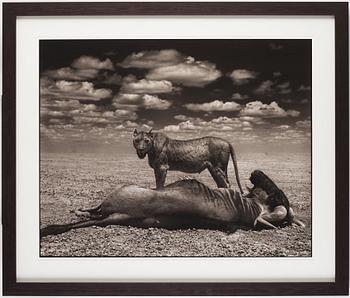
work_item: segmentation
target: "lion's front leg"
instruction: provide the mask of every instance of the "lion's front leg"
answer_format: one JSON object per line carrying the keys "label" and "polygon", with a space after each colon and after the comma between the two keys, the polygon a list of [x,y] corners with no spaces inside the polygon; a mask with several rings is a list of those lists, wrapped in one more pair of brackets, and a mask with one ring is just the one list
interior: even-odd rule
{"label": "lion's front leg", "polygon": [[156,189],[163,189],[165,184],[166,177],[168,168],[170,168],[166,165],[162,165],[160,166],[155,168],[154,170],[156,181]]}

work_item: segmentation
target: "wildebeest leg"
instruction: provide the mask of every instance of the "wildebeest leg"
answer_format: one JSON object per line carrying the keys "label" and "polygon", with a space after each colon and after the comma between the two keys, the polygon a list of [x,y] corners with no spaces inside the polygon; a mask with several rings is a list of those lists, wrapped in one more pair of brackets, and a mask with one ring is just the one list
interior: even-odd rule
{"label": "wildebeest leg", "polygon": [[284,206],[280,205],[280,206],[275,207],[273,211],[271,212],[267,211],[261,214],[256,220],[256,222],[258,222],[262,224],[267,227],[271,228],[276,229],[276,226],[273,225],[274,222],[278,222],[282,221],[286,218],[287,214],[287,210]]}
{"label": "wildebeest leg", "polygon": [[228,188],[228,184],[225,179],[223,173],[221,169],[217,168],[214,167],[211,162],[206,162],[206,167],[209,171],[214,180],[219,188]]}
{"label": "wildebeest leg", "polygon": [[290,206],[289,211],[289,212],[291,219],[292,223],[294,223],[302,227],[305,227],[305,224],[301,221],[295,217],[295,214],[292,208]]}
{"label": "wildebeest leg", "polygon": [[154,169],[156,181],[156,188],[159,189],[163,189],[164,187],[165,182],[168,168],[168,167],[163,165]]}
{"label": "wildebeest leg", "polygon": [[118,224],[124,221],[126,221],[131,218],[128,214],[114,213],[102,219],[91,219],[74,223],[69,224],[55,225],[50,225],[41,229],[40,232],[40,237],[44,237],[44,236],[60,234],[68,231],[72,229],[76,229],[81,228],[93,226],[104,226]]}
{"label": "wildebeest leg", "polygon": [[226,234],[231,234],[236,232],[239,227],[238,225],[234,224],[227,224],[226,229]]}
{"label": "wildebeest leg", "polygon": [[262,214],[261,215],[262,218],[270,222],[277,222],[281,221],[285,219],[287,215],[287,210],[284,206],[280,205],[278,206],[276,206],[272,212],[266,212]]}
{"label": "wildebeest leg", "polygon": [[97,219],[101,219],[99,218],[104,217],[102,215],[97,213],[97,212],[90,211],[86,211],[82,209],[78,209],[78,210],[73,211],[76,216],[82,218]]}
{"label": "wildebeest leg", "polygon": [[99,220],[95,223],[96,226],[100,226],[102,227],[110,225],[114,225],[119,224],[131,218],[131,216],[127,214],[123,213],[115,213],[111,214],[107,217],[103,219]]}
{"label": "wildebeest leg", "polygon": [[157,219],[153,217],[148,217],[150,218],[146,218],[141,221],[139,226],[145,228],[153,227],[157,227],[160,223],[161,222]]}
{"label": "wildebeest leg", "polygon": [[209,218],[198,216],[191,214],[185,215],[158,215],[154,217],[150,217],[136,221],[136,226],[149,228],[150,227],[170,229],[189,228],[207,228],[212,229],[210,228],[221,229],[226,229],[227,223],[217,220]]}

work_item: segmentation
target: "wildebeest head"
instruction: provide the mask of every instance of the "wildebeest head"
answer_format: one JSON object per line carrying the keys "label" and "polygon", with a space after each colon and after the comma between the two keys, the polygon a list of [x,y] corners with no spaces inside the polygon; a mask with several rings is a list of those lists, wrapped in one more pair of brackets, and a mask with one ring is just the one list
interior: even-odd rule
{"label": "wildebeest head", "polygon": [[268,204],[268,197],[269,197],[267,193],[262,189],[258,187],[253,189],[252,188],[251,197],[252,197],[256,200],[260,202],[261,204],[266,205]]}
{"label": "wildebeest head", "polygon": [[135,128],[133,135],[133,144],[136,150],[137,154],[140,159],[143,159],[146,155],[153,147],[153,138],[152,129],[148,132],[140,131],[138,132]]}

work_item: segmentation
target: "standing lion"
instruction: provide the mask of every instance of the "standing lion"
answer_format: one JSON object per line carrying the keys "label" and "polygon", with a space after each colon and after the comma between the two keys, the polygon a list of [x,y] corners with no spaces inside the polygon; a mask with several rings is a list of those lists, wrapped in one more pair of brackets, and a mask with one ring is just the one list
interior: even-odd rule
{"label": "standing lion", "polygon": [[187,173],[200,173],[207,168],[219,188],[228,188],[229,184],[227,172],[229,157],[232,157],[237,183],[242,194],[243,192],[239,177],[236,156],[233,147],[230,143],[223,139],[215,137],[208,137],[186,140],[178,140],[172,139],[161,133],[153,133],[152,130],[148,132],[141,131],[139,132],[135,129],[133,135],[133,144],[136,150],[138,157],[142,160],[147,154],[149,164],[154,170],[156,181],[156,188],[160,189],[164,188],[167,171],[172,170],[181,171]]}

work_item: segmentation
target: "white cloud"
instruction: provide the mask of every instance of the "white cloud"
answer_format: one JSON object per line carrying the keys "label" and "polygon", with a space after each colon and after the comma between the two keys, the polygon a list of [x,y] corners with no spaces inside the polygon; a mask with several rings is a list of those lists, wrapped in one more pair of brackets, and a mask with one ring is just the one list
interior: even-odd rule
{"label": "white cloud", "polygon": [[152,127],[146,124],[142,124],[140,127],[140,130],[145,131],[149,131],[153,128]]}
{"label": "white cloud", "polygon": [[115,126],[113,126],[113,130],[116,131],[125,131],[125,134],[123,133],[118,132],[118,135],[121,136],[126,137],[129,142],[130,138],[132,135],[131,131],[135,129],[135,128],[146,131],[149,131],[152,127],[146,124],[138,123],[132,121],[126,120],[128,121],[124,121],[122,124]]}
{"label": "white cloud", "polygon": [[287,110],[286,112],[288,116],[294,117],[298,117],[300,114],[300,112],[295,110]]}
{"label": "white cloud", "polygon": [[130,110],[136,111],[142,104],[143,99],[142,95],[138,94],[131,94],[119,93],[114,97],[112,101],[114,106],[118,108]]}
{"label": "white cloud", "polygon": [[58,128],[63,129],[71,128],[84,127],[92,127],[94,124],[105,125],[120,123],[125,120],[135,120],[138,118],[137,114],[133,111],[118,109],[116,111],[106,110],[104,106],[98,106],[94,104],[83,104],[76,100],[48,100],[44,99],[45,104],[41,106],[40,112],[41,116],[41,123],[50,125],[50,126],[54,125]]}
{"label": "white cloud", "polygon": [[105,78],[102,81],[102,83],[110,85],[119,85],[122,81],[122,76],[116,73],[113,74],[109,76],[108,74],[105,74]]}
{"label": "white cloud", "polygon": [[261,118],[277,118],[290,116],[295,117],[299,116],[300,112],[293,110],[288,110],[286,111],[282,108],[274,101],[269,104],[264,104],[260,101],[254,101],[246,104],[246,106],[240,111],[240,115],[243,116],[250,116],[255,117],[257,116]]}
{"label": "white cloud", "polygon": [[53,111],[49,110],[41,109],[40,114],[41,117],[45,117],[46,116],[56,118],[60,118],[65,117],[65,113],[61,111]]}
{"label": "white cloud", "polygon": [[243,100],[248,99],[248,95],[243,95],[239,93],[234,93],[231,98],[235,100]]}
{"label": "white cloud", "polygon": [[42,124],[40,126],[40,134],[44,136],[50,136],[55,134],[56,133],[55,129],[49,128],[46,126]]}
{"label": "white cloud", "polygon": [[241,127],[244,121],[241,121],[240,118],[231,118],[224,116],[220,116],[220,117],[212,119],[210,122],[211,124],[218,125],[229,125],[232,127]]}
{"label": "white cloud", "polygon": [[138,94],[137,94],[119,93],[113,100],[114,102],[122,104],[138,104],[142,98],[142,95]]}
{"label": "white cloud", "polygon": [[278,88],[282,89],[286,89],[286,88],[290,87],[290,82],[287,81],[283,83],[277,85]]}
{"label": "white cloud", "polygon": [[301,85],[298,89],[298,91],[307,91],[311,90],[311,86],[307,86]]}
{"label": "white cloud", "polygon": [[162,80],[158,81],[154,80],[141,79],[141,80],[132,81],[128,80],[122,84],[121,91],[124,93],[141,94],[150,93],[148,94],[153,94],[168,93],[173,91],[174,89],[172,83],[166,80]]}
{"label": "white cloud", "polygon": [[137,82],[135,81],[137,81],[137,77],[135,75],[131,74],[128,75],[123,78],[123,83]]}
{"label": "white cloud", "polygon": [[241,116],[238,118],[242,121],[246,121],[256,124],[260,125],[262,124],[266,124],[266,123],[263,119],[259,117],[245,116]]}
{"label": "white cloud", "polygon": [[166,126],[162,129],[166,132],[179,132],[181,130],[179,125],[169,125],[167,126]]}
{"label": "white cloud", "polygon": [[291,127],[288,125],[281,125],[276,128],[283,130],[287,130]]}
{"label": "white cloud", "polygon": [[115,118],[116,116],[119,120],[123,119],[130,120],[135,120],[138,118],[137,114],[133,111],[120,109],[118,109],[114,111]]}
{"label": "white cloud", "polygon": [[110,123],[106,118],[100,117],[88,117],[82,116],[78,115],[80,116],[74,116],[73,119],[73,123],[76,124],[106,124]]}
{"label": "white cloud", "polygon": [[147,109],[160,110],[164,110],[168,109],[171,105],[172,103],[169,101],[161,99],[159,97],[147,94],[143,96],[143,106]]}
{"label": "white cloud", "polygon": [[47,98],[44,96],[42,96],[41,99],[40,108],[47,108],[59,110],[70,110],[74,108],[79,108],[80,106],[80,102],[77,100],[51,100]]}
{"label": "white cloud", "polygon": [[254,91],[254,93],[258,94],[262,94],[271,93],[273,92],[273,88],[272,87],[274,84],[275,83],[270,80],[265,80],[267,81],[263,81]]}
{"label": "white cloud", "polygon": [[129,94],[119,93],[113,100],[113,105],[119,108],[130,110],[136,110],[142,108],[146,109],[159,110],[164,110],[169,108],[172,104],[170,101],[162,99],[157,96],[147,94],[143,95],[139,94]]}
{"label": "white cloud", "polygon": [[201,127],[197,125],[196,125],[191,121],[190,120],[182,122],[177,125],[171,125],[163,127],[164,131],[169,131],[174,132],[190,130],[196,130],[201,129]]}
{"label": "white cloud", "polygon": [[[86,111],[80,110],[76,113],[72,114],[67,123],[64,118],[50,118],[40,124],[41,136],[54,140],[85,140],[103,142],[107,139],[116,144],[120,141],[120,137],[123,137],[123,131],[130,131],[141,124],[134,122],[137,117],[135,113],[131,111],[124,111],[120,110],[112,111],[111,110],[103,111],[103,107],[98,107],[100,111]],[[129,140],[131,135],[124,135]],[[69,113],[67,110],[65,114]]]}
{"label": "white cloud", "polygon": [[125,68],[139,68],[150,69],[177,64],[183,61],[184,57],[181,53],[173,49],[166,49],[158,51],[146,51],[135,53],[133,53],[125,58],[123,62],[118,65]]}
{"label": "white cloud", "polygon": [[247,83],[251,80],[255,79],[258,75],[258,73],[257,72],[244,69],[235,69],[237,70],[233,70],[229,75],[233,81],[234,84],[237,85],[242,85]]}
{"label": "white cloud", "polygon": [[127,68],[138,68],[149,69],[149,71],[145,78],[152,80],[167,80],[173,83],[186,86],[201,87],[206,85],[214,81],[222,75],[220,71],[216,69],[216,65],[207,61],[197,61],[192,57],[188,56],[188,57],[173,49],[163,49],[165,50],[153,51],[145,51],[131,54],[125,58],[123,62],[118,65]]}
{"label": "white cloud", "polygon": [[[102,113],[102,116],[106,118],[111,118],[115,116],[115,113],[112,111],[106,111]],[[127,112],[129,112],[128,110]]]}
{"label": "white cloud", "polygon": [[300,128],[310,128],[311,126],[311,120],[305,120],[301,121],[297,121],[296,123],[296,126]]}
{"label": "white cloud", "polygon": [[310,141],[310,136],[309,134],[299,130],[291,129],[287,129],[289,130],[284,130],[277,132],[275,132],[271,133],[270,138],[272,140],[281,141],[288,141],[289,144],[299,144],[304,143]]}
{"label": "white cloud", "polygon": [[246,116],[240,116],[239,120],[240,119],[243,121],[248,121],[252,122],[256,120],[257,118],[256,117]]}
{"label": "white cloud", "polygon": [[43,75],[54,79],[63,80],[87,80],[96,78],[98,74],[98,70],[94,69],[74,69],[70,67],[63,67],[61,68],[52,70],[48,70],[44,72],[43,71]]}
{"label": "white cloud", "polygon": [[90,56],[86,56],[84,55],[74,60],[71,66],[78,69],[97,69],[102,70],[100,69],[110,70],[114,70],[114,67],[112,61],[108,58],[103,61],[97,58]]}
{"label": "white cloud", "polygon": [[277,85],[278,90],[279,88],[279,93],[282,94],[287,94],[291,93],[290,82],[287,81],[287,82],[282,83]]}
{"label": "white cloud", "polygon": [[242,124],[243,127],[250,127],[253,125],[248,121],[243,121]]}
{"label": "white cloud", "polygon": [[72,116],[73,122],[75,124],[84,124],[88,123],[92,124],[96,123],[97,124],[119,124],[123,121],[128,120],[128,121],[132,120],[136,120],[138,118],[136,113],[132,111],[126,110],[118,109],[114,111],[101,111],[91,110],[84,108],[80,110],[74,110],[69,113],[70,116]]}
{"label": "white cloud", "polygon": [[55,82],[50,80],[46,78],[40,80],[40,88],[41,95],[45,95],[54,97],[56,99],[63,99],[61,100],[69,99],[84,100],[99,101],[105,98],[111,97],[112,91],[108,89],[95,89],[93,83],[82,81],[84,82],[76,82],[61,80]]}
{"label": "white cloud", "polygon": [[87,105],[82,105],[82,110],[85,111],[95,111],[97,110],[97,106],[94,104],[85,104]]}
{"label": "white cloud", "polygon": [[230,118],[225,116],[221,116],[208,121],[198,118],[194,118],[181,122],[176,125],[169,125],[164,127],[163,130],[167,132],[187,132],[200,133],[219,132],[217,133],[226,132],[231,132],[233,133],[239,131],[244,128],[252,127],[251,123],[242,121],[238,118]]}
{"label": "white cloud", "polygon": [[104,112],[107,113],[111,113],[111,115],[116,115],[114,116],[121,117],[128,116],[134,114],[134,112],[128,110],[118,109],[114,111],[114,114],[112,111]]}
{"label": "white cloud", "polygon": [[189,110],[196,111],[204,111],[208,112],[217,111],[236,111],[240,110],[241,106],[241,105],[235,102],[225,102],[218,100],[216,100],[211,102],[199,104],[187,104],[183,105]]}
{"label": "white cloud", "polygon": [[216,80],[222,75],[220,71],[216,69],[216,65],[207,61],[196,61],[191,57],[187,57],[186,61],[175,65],[163,66],[156,68],[150,70],[146,77],[146,78],[154,80],[168,80],[176,84],[192,87],[202,87]]}
{"label": "white cloud", "polygon": [[129,128],[133,128],[138,127],[138,124],[132,121],[126,120],[128,121],[126,121],[123,123],[124,127]]}
{"label": "white cloud", "polygon": [[192,120],[196,118],[194,118],[189,116],[183,115],[176,115],[175,114],[174,119],[182,121]]}

